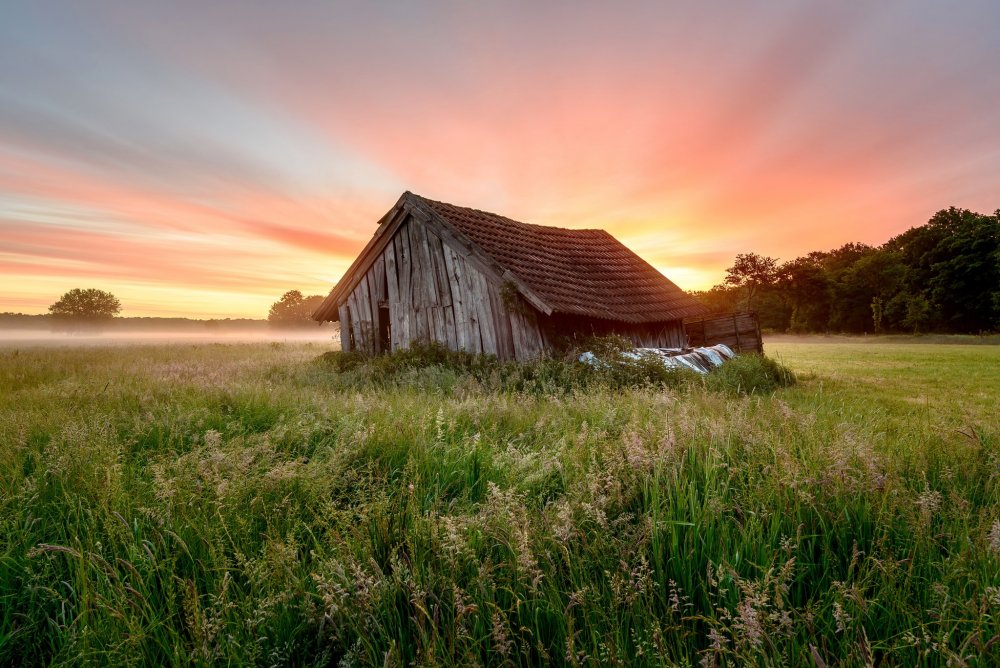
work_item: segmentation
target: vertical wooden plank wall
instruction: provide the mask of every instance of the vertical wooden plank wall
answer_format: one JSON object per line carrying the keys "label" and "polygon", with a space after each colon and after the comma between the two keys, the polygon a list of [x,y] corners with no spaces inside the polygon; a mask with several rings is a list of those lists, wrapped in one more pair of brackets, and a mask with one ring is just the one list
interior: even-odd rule
{"label": "vertical wooden plank wall", "polygon": [[399,282],[397,268],[394,240],[390,240],[383,252],[384,266],[386,277],[387,297],[389,305],[391,344],[392,350],[400,350],[398,335],[402,330],[401,314],[398,307],[400,300]]}
{"label": "vertical wooden plank wall", "polygon": [[522,301],[517,308],[509,308],[503,301],[498,283],[488,277],[467,259],[466,251],[453,247],[429,226],[411,217],[400,226],[396,233],[340,308],[342,331],[343,350],[349,349],[349,334],[353,334],[354,349],[372,354],[382,352],[379,337],[378,317],[380,301],[386,301],[389,309],[392,350],[406,349],[418,341],[437,341],[451,349],[496,355],[503,359],[529,360],[539,357],[544,349],[543,336],[533,309]]}
{"label": "vertical wooden plank wall", "polygon": [[352,350],[351,342],[352,338],[351,333],[350,318],[347,304],[341,304],[338,309],[340,326],[341,350],[347,352]]}
{"label": "vertical wooden plank wall", "polygon": [[758,318],[755,312],[749,313],[736,313],[718,316],[712,316],[684,324],[692,346],[703,346],[721,343],[725,344],[737,352],[754,352],[763,353],[763,347]]}
{"label": "vertical wooden plank wall", "polygon": [[639,328],[633,338],[639,346],[645,347],[668,348],[681,348],[686,347],[686,336],[681,320],[665,324],[652,324]]}
{"label": "vertical wooden plank wall", "polygon": [[687,337],[681,320],[644,323],[630,323],[577,316],[556,315],[547,317],[541,316],[538,320],[546,349],[551,349],[557,346],[560,340],[568,336],[579,341],[590,336],[600,336],[617,335],[625,338],[637,347],[674,348],[682,348],[687,346]]}
{"label": "vertical wooden plank wall", "polygon": [[413,315],[409,306],[412,297],[411,288],[411,271],[410,254],[408,234],[405,223],[399,230],[393,239],[397,263],[397,276],[399,288],[399,297],[398,308],[400,323],[400,332],[393,332],[393,338],[398,340],[398,346],[394,343],[394,349],[405,349],[409,347],[412,340],[411,333],[411,328],[413,321]]}
{"label": "vertical wooden plank wall", "polygon": [[376,259],[366,278],[368,285],[370,307],[373,319],[372,336],[375,353],[388,352],[381,349],[378,322],[379,304],[386,299],[386,283],[385,260],[383,254]]}

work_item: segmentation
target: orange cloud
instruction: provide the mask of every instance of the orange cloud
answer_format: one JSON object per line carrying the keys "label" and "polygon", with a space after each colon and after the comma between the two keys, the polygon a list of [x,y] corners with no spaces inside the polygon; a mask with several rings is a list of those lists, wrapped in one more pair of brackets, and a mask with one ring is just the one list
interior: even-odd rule
{"label": "orange cloud", "polygon": [[83,281],[105,281],[135,312],[264,315],[268,303],[289,288],[325,293],[372,234],[376,222],[404,188],[438,199],[488,209],[528,222],[607,229],[685,288],[706,288],[719,281],[735,253],[751,250],[785,258],[854,241],[878,243],[952,204],[982,210],[995,209],[1000,82],[993,74],[1000,50],[990,28],[998,17],[989,7],[963,12],[898,5],[807,4],[730,7],[639,5],[626,15],[612,6],[577,2],[570,11],[543,3],[519,8],[433,2],[418,13],[377,3],[353,7],[349,17],[335,2],[279,11],[250,4],[235,15],[222,6],[200,7],[196,20],[170,6],[98,6],[73,14],[57,40],[43,10],[19,9],[0,28],[5,97],[0,97],[0,277],[6,288],[0,303],[41,311],[58,293]]}

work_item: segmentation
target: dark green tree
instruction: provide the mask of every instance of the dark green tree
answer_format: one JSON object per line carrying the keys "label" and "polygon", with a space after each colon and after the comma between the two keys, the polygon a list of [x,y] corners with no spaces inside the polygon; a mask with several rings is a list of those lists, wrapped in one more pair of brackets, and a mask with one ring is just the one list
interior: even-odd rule
{"label": "dark green tree", "polygon": [[292,290],[285,293],[280,300],[272,304],[268,316],[268,322],[272,327],[290,328],[308,326],[315,326],[316,322],[310,316],[324,299],[321,295],[315,295],[304,297],[300,291]]}
{"label": "dark green tree", "polygon": [[862,333],[871,330],[872,318],[871,306],[873,293],[863,274],[852,271],[857,263],[865,257],[878,251],[874,248],[864,244],[850,243],[832,251],[816,254],[825,270],[831,289],[830,312],[828,326],[831,331]]}
{"label": "dark green tree", "polygon": [[827,273],[816,257],[806,256],[784,263],[779,269],[778,290],[785,298],[791,309],[789,328],[796,332],[824,331],[828,328],[830,309],[830,283]]}
{"label": "dark green tree", "polygon": [[926,224],[908,230],[877,248],[852,242],[830,251],[813,252],[776,267],[775,260],[752,253],[738,255],[723,284],[695,295],[718,313],[744,308],[757,310],[762,327],[779,330],[855,332],[890,331],[974,333],[1000,330],[1000,211],[987,215],[953,207],[936,212]]}
{"label": "dark green tree", "polygon": [[887,242],[883,249],[896,252],[905,268],[901,295],[893,306],[893,316],[909,322],[900,324],[907,329],[913,329],[914,314],[920,314],[921,328],[952,332],[974,332],[1000,328],[1000,306],[994,298],[1000,291],[1000,211],[987,215],[952,207],[937,212],[925,225],[911,229]]}
{"label": "dark green tree", "polygon": [[75,288],[69,291],[63,295],[54,303],[48,309],[54,321],[58,326],[72,329],[94,327],[108,323],[121,312],[121,305],[119,301],[112,293],[94,288],[86,289]]}
{"label": "dark green tree", "polygon": [[754,297],[762,290],[774,285],[778,276],[776,259],[754,253],[736,255],[733,266],[727,269],[724,284],[743,289],[745,296],[744,301],[747,310],[754,310]]}
{"label": "dark green tree", "polygon": [[855,308],[851,312],[860,310],[860,306],[866,299],[869,306],[868,322],[863,325],[863,331],[868,331],[868,324],[876,334],[882,332],[887,323],[885,316],[887,303],[897,294],[904,272],[904,268],[895,253],[885,250],[873,249],[856,261],[843,275],[843,284],[855,293],[856,297]]}
{"label": "dark green tree", "polygon": [[941,320],[947,330],[973,332],[990,330],[1000,324],[1000,315],[995,307],[994,296],[1000,289],[1000,210],[992,217],[954,208],[937,213],[928,225],[940,224],[945,218],[950,232],[940,240],[935,250],[936,262],[931,266],[932,274],[929,282],[931,301],[940,308]]}
{"label": "dark green tree", "polygon": [[902,327],[914,333],[926,332],[934,321],[934,310],[931,304],[923,294],[904,294],[905,313],[901,323]]}

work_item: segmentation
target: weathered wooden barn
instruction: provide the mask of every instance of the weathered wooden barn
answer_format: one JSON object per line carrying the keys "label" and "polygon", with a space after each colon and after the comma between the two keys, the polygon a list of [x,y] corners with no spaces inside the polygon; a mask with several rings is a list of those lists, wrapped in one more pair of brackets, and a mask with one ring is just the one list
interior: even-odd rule
{"label": "weathered wooden barn", "polygon": [[409,347],[415,341],[437,341],[454,350],[493,354],[503,359],[529,360],[550,351],[567,338],[616,333],[631,339],[638,347],[681,347],[687,344],[683,318],[705,314],[705,308],[604,230],[574,230],[527,224],[491,213],[435,201],[407,192],[380,221],[373,237],[312,317],[317,321],[340,321],[342,348],[375,354]]}

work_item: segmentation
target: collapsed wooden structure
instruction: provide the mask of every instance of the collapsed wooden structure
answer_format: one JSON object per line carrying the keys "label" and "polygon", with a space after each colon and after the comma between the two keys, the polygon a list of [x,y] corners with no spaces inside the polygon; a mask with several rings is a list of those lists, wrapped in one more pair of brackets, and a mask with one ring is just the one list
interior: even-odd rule
{"label": "collapsed wooden structure", "polygon": [[430,200],[406,191],[379,223],[374,236],[313,315],[316,321],[340,321],[342,349],[376,354],[410,347],[415,342],[438,342],[451,349],[496,355],[502,359],[532,360],[557,347],[559,343],[579,336],[621,334],[642,347],[684,347],[688,343],[682,320],[703,314],[708,310],[604,230],[574,230],[526,224],[495,214]]}
{"label": "collapsed wooden structure", "polygon": [[718,314],[684,321],[689,346],[697,347],[720,344],[724,344],[737,353],[754,352],[763,354],[763,342],[757,313],[755,311],[724,314]]}

